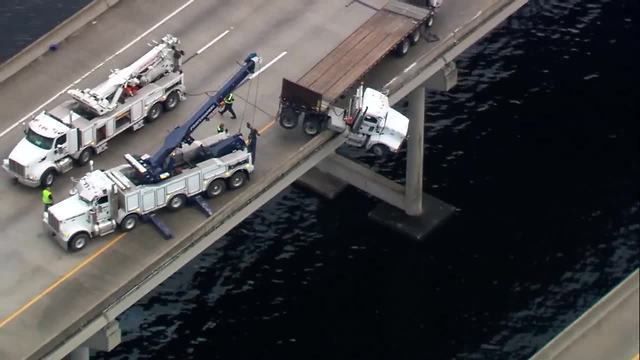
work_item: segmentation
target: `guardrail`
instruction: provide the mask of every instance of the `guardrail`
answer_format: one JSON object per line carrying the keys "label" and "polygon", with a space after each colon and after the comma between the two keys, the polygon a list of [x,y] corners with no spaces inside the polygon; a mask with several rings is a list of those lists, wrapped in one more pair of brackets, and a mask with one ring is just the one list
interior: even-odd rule
{"label": "guardrail", "polygon": [[81,28],[112,7],[117,4],[120,0],[93,0],[92,2],[61,23],[18,53],[7,60],[0,65],[0,83],[3,82],[48,52],[51,45],[60,43],[76,32]]}

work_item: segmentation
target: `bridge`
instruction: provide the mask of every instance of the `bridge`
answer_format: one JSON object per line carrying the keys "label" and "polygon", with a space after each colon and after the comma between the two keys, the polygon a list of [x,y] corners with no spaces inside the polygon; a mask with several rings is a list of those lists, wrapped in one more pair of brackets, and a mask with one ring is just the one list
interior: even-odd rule
{"label": "bridge", "polygon": [[[337,182],[354,185],[384,200],[390,207],[378,210],[386,214],[392,210],[418,230],[434,227],[450,210],[447,205],[422,193],[422,153],[425,87],[445,91],[456,83],[455,58],[522,6],[527,0],[447,0],[440,10],[427,41],[419,42],[403,59],[377,57],[374,67],[365,69],[364,80],[369,86],[388,89],[392,104],[409,99],[410,128],[407,184],[403,186],[387,180],[364,167],[334,153],[345,141],[345,135],[326,131],[310,139],[299,132],[283,130],[274,122],[282,78],[300,79],[382,9],[388,1],[374,0],[335,0],[317,1],[277,0],[238,3],[230,7],[223,1],[185,0],[182,4],[171,0],[116,1],[97,0],[93,3],[106,9],[98,18],[93,10],[74,18],[67,26],[76,26],[86,16],[83,26],[72,32],[58,27],[54,32],[67,32],[57,51],[38,57],[13,59],[0,70],[13,69],[0,84],[0,96],[3,112],[0,127],[0,152],[7,155],[22,135],[21,124],[43,108],[56,104],[70,87],[86,88],[104,79],[110,69],[126,65],[146,50],[148,42],[170,32],[180,37],[188,57],[184,67],[190,97],[175,110],[136,133],[125,134],[111,142],[109,151],[94,158],[99,168],[109,168],[123,162],[122,155],[127,152],[152,153],[166,133],[189,116],[204,101],[204,93],[224,81],[237,67],[236,62],[252,50],[260,53],[268,64],[260,75],[257,96],[250,94],[248,84],[237,90],[236,109],[240,117],[260,130],[256,170],[248,186],[209,202],[216,213],[207,219],[195,208],[186,208],[177,213],[159,214],[174,232],[174,239],[166,241],[150,226],[142,226],[130,233],[118,233],[92,242],[82,252],[67,254],[42,229],[42,210],[38,191],[0,180],[0,194],[4,205],[0,210],[0,337],[0,359],[47,358],[88,358],[89,348],[107,351],[119,344],[120,332],[116,317],[305,173],[309,186],[330,172]],[[71,189],[70,177],[81,177],[87,169],[77,168],[58,180],[52,191],[60,199]],[[220,118],[196,131],[195,138],[210,134]],[[224,120],[232,132],[241,129],[242,123]]]}

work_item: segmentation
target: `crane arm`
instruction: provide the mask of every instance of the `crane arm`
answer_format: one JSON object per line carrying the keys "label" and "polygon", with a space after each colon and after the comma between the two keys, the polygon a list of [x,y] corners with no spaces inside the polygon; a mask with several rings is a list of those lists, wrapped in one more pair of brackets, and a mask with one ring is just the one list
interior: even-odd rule
{"label": "crane arm", "polygon": [[[228,81],[193,114],[188,121],[172,130],[166,137],[162,146],[159,150],[149,157],[141,158],[142,162],[138,161],[133,166],[146,176],[148,180],[153,182],[157,181],[161,178],[161,174],[171,170],[164,167],[171,166],[167,160],[176,148],[180,147],[182,143],[190,144],[194,141],[191,135],[201,123],[205,121],[211,113],[217,109],[219,105],[227,95],[231,93],[250,75],[254,73],[256,64],[262,60],[255,53],[251,53],[246,58],[240,70]],[[126,160],[130,162],[137,159],[131,158]],[[146,171],[141,171],[140,164]]]}

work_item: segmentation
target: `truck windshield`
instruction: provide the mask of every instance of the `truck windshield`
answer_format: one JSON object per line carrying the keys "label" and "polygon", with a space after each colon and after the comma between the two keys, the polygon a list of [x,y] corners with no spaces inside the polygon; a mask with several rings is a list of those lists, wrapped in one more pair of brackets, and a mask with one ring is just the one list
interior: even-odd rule
{"label": "truck windshield", "polygon": [[46,137],[37,133],[31,129],[29,128],[26,135],[26,139],[31,143],[43,149],[47,150],[52,148],[53,143],[54,139]]}

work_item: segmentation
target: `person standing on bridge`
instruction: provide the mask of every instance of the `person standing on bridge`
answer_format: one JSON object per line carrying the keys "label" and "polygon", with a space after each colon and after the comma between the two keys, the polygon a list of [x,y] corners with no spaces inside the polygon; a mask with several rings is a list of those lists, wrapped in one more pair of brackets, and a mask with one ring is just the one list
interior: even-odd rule
{"label": "person standing on bridge", "polygon": [[221,115],[228,111],[230,112],[232,116],[231,119],[236,119],[236,114],[233,109],[234,96],[233,93],[229,93],[228,95],[224,97],[223,102],[224,106],[222,110],[219,111]]}
{"label": "person standing on bridge", "polygon": [[49,187],[45,187],[42,191],[42,200],[44,207],[44,211],[47,211],[49,207],[53,204],[53,200],[52,193]]}
{"label": "person standing on bridge", "polygon": [[248,123],[246,125],[249,130],[248,141],[247,145],[250,152],[251,152],[252,158],[252,163],[255,164],[256,151],[257,143],[257,137],[261,135],[260,134],[258,130],[253,127]]}

